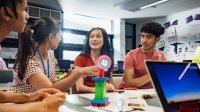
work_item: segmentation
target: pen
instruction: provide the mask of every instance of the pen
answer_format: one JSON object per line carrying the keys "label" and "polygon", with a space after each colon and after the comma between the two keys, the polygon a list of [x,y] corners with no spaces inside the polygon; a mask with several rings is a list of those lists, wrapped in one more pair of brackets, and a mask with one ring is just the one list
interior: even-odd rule
{"label": "pen", "polygon": [[138,90],[138,88],[124,88],[124,90]]}

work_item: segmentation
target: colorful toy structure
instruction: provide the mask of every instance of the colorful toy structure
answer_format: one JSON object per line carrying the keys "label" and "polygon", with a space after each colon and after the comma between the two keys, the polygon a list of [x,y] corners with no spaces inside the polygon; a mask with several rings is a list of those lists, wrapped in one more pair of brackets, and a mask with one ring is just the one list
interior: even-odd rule
{"label": "colorful toy structure", "polygon": [[110,57],[107,56],[107,55],[103,55],[99,57],[98,60],[98,68],[99,66],[98,73],[98,77],[95,77],[91,79],[95,81],[95,98],[92,100],[91,101],[92,106],[96,106],[101,107],[107,106],[109,104],[108,100],[109,100],[107,96],[106,98],[106,81],[110,79],[108,77],[104,77],[104,69],[106,69],[110,68],[112,62],[111,61]]}

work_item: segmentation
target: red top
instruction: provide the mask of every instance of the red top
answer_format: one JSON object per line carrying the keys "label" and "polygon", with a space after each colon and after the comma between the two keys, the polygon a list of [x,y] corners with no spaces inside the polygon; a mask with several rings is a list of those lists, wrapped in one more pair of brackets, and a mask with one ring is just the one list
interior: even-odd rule
{"label": "red top", "polygon": [[[77,56],[74,62],[74,66],[84,67],[93,66],[96,64],[92,61],[92,59],[90,55],[80,55],[78,56]],[[95,82],[93,81],[92,80],[93,77],[97,77],[95,76],[86,76],[88,77],[84,77],[84,85],[90,87],[95,87]],[[105,77],[109,77],[111,76],[106,76],[106,72],[105,74]],[[112,70],[111,71],[112,73]]]}
{"label": "red top", "polygon": [[[133,73],[135,78],[138,78],[143,76],[148,73],[147,72],[147,71],[145,67],[144,61],[147,60],[152,60],[165,61],[166,59],[164,55],[162,53],[155,50],[153,51],[153,55],[149,56],[145,56],[142,52],[142,49],[140,48],[136,48],[138,49],[132,50],[125,56],[124,66],[124,70],[129,69],[133,69]],[[149,82],[140,87],[137,88],[144,89],[152,88],[152,86],[150,80]],[[119,88],[122,89],[127,86],[125,86],[124,78]]]}
{"label": "red top", "polygon": [[[93,61],[92,60],[91,56],[87,55],[80,55],[77,57],[76,58],[74,62],[74,66],[84,67],[93,66],[95,65]],[[91,87],[94,87],[95,86],[95,82],[91,80],[93,79],[92,78],[95,76],[86,76],[88,77],[84,77],[84,85]]]}

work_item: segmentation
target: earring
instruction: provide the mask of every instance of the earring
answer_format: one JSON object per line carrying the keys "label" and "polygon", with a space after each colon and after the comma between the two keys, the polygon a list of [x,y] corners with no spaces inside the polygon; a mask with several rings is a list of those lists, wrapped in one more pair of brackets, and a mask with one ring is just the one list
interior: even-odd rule
{"label": "earring", "polygon": [[9,21],[10,19],[10,17],[9,16],[5,16],[4,14],[4,17],[5,21]]}

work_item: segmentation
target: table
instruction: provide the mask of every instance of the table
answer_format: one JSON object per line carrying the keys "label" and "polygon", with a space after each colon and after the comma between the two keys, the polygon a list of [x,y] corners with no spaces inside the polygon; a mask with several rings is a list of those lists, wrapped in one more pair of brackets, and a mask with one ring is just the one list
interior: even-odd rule
{"label": "table", "polygon": [[[123,112],[128,112],[133,111],[133,108],[140,109],[142,109],[143,112],[164,112],[160,105],[158,98],[154,89],[142,89],[138,90],[125,90],[124,93],[116,93],[118,92],[112,93],[107,93],[106,96],[109,97],[109,101],[110,103],[108,106],[104,107],[94,107],[90,106],[90,101],[94,98],[94,94],[90,93],[91,94],[77,94],[67,95],[66,98],[67,96],[65,103],[59,108],[59,112],[111,112],[116,111],[122,108],[123,110]],[[146,100],[142,98],[141,97],[142,94],[150,94],[154,96],[154,98],[150,99],[146,99]],[[127,105],[131,103],[136,105],[134,106],[129,106]],[[136,110],[133,112],[141,112],[141,110]],[[83,102],[85,103],[80,103]]]}
{"label": "table", "polygon": [[7,91],[8,87],[8,83],[0,83],[0,90],[3,91]]}

